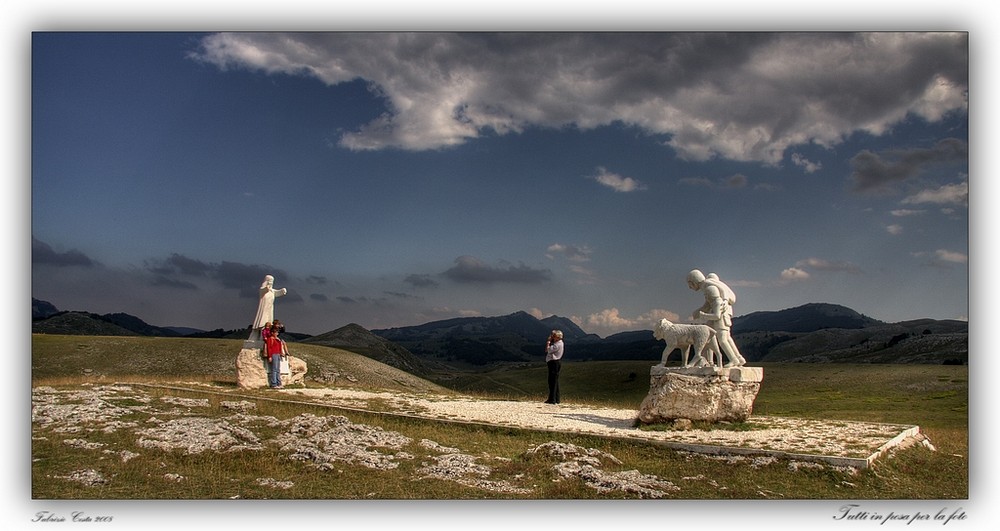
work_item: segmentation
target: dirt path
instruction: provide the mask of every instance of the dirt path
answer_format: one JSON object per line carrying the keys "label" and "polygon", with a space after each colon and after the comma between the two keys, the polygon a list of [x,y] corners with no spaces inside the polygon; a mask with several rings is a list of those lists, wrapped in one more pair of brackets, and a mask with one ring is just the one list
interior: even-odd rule
{"label": "dirt path", "polygon": [[328,405],[370,411],[378,411],[452,422],[474,423],[549,431],[578,433],[646,442],[694,452],[725,455],[765,455],[864,468],[890,448],[915,439],[923,440],[918,426],[842,421],[826,421],[772,417],[751,417],[751,430],[683,430],[653,431],[634,427],[637,410],[606,408],[566,403],[555,405],[523,401],[493,400],[336,389],[285,389],[279,394]]}

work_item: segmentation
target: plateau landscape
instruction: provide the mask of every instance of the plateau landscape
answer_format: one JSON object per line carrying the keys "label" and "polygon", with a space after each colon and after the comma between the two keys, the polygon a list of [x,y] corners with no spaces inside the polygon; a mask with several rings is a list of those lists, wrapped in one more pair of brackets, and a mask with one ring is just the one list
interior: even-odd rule
{"label": "plateau landscape", "polygon": [[[528,8],[544,29],[502,22],[507,3],[489,9],[487,31],[449,23],[456,7],[368,5],[378,14],[360,24],[350,6],[280,6],[255,26],[240,18],[259,6],[198,6],[198,24],[130,25],[81,5],[34,17],[8,49],[21,59],[16,145],[28,181],[16,245],[30,250],[30,438],[11,464],[30,473],[30,505],[13,520],[103,523],[133,529],[159,523],[196,528],[313,526],[446,529],[499,523],[501,527],[778,527],[787,520],[805,528],[983,526],[993,522],[981,485],[991,474],[989,442],[970,439],[990,428],[976,393],[991,390],[969,327],[986,325],[971,299],[991,301],[972,274],[972,209],[991,180],[973,157],[989,151],[972,125],[970,102],[987,99],[982,33],[952,5],[858,5],[867,26],[885,14],[892,30],[842,30],[824,10],[802,31],[765,5],[712,6],[708,19],[684,15],[685,5],[613,6],[596,20],[591,6]],[[706,340],[716,335],[730,364],[688,366],[663,322]],[[257,339],[261,323],[281,319],[289,371],[266,370]],[[295,12],[309,13],[308,30],[262,31]],[[564,358],[547,364],[544,348],[552,330],[562,331]],[[611,502],[641,503],[501,506],[494,501]],[[65,22],[74,13],[100,22],[97,31]],[[457,507],[403,502],[461,500]],[[637,19],[631,28],[614,23],[622,13]]]}

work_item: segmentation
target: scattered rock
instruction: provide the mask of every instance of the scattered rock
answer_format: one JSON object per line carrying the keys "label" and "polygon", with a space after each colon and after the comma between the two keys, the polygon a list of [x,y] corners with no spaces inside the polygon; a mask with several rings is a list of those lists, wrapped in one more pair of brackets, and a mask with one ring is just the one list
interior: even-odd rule
{"label": "scattered rock", "polygon": [[186,417],[163,422],[159,426],[136,431],[139,436],[137,444],[142,447],[159,449],[169,451],[177,449],[183,450],[185,454],[196,454],[208,451],[234,451],[248,449],[258,449],[262,447],[260,440],[253,432],[245,428],[231,425],[225,420],[221,420],[198,417]]}
{"label": "scattered rock", "polygon": [[109,482],[102,474],[95,470],[91,469],[87,469],[83,470],[77,470],[72,472],[66,476],[54,476],[59,479],[65,479],[71,481],[79,482],[89,487],[101,485],[105,484]]}
{"label": "scattered rock", "polygon": [[273,488],[288,489],[294,487],[294,482],[290,481],[279,481],[272,478],[257,478],[255,481],[257,485],[269,487]]}
{"label": "scattered rock", "polygon": [[601,469],[605,460],[614,465],[620,465],[621,461],[612,455],[592,448],[588,449],[574,445],[551,441],[529,450],[528,455],[541,454],[557,458],[561,461],[553,466],[553,470],[563,478],[578,478],[588,486],[600,492],[610,492],[617,491],[636,494],[644,498],[661,498],[672,492],[680,491],[679,487],[669,481],[663,480],[654,475],[643,474],[635,470],[616,472],[607,472]]}
{"label": "scattered rock", "polygon": [[74,448],[87,449],[98,449],[106,445],[103,443],[89,442],[83,439],[66,439],[62,442]]}
{"label": "scattered rock", "polygon": [[398,468],[398,463],[393,455],[380,452],[375,448],[401,449],[411,442],[410,438],[398,433],[385,430],[381,428],[351,423],[346,417],[338,416],[320,417],[306,412],[282,423],[288,427],[286,433],[277,436],[274,441],[282,451],[291,453],[290,458],[310,463],[322,470],[331,470],[335,462],[341,461],[379,470]]}
{"label": "scattered rock", "polygon": [[169,396],[165,396],[160,399],[167,403],[187,407],[210,407],[210,403],[208,399],[198,399],[184,398]]}
{"label": "scattered rock", "polygon": [[219,403],[223,408],[237,411],[242,412],[246,412],[254,410],[257,408],[257,404],[253,402],[242,400],[244,401],[223,401]]}

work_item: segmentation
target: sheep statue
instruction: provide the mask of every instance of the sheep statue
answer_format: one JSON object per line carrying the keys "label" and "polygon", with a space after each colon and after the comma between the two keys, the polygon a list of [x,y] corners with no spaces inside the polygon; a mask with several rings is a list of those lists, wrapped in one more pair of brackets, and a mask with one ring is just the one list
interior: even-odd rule
{"label": "sheep statue", "polygon": [[[661,362],[658,366],[664,366],[670,353],[676,348],[681,350],[681,359],[683,367],[723,366],[721,350],[716,336],[717,332],[708,325],[700,324],[675,324],[664,318],[659,321],[654,329],[654,339],[666,341],[666,346],[663,351]],[[690,350],[693,346],[693,359],[690,359]]]}

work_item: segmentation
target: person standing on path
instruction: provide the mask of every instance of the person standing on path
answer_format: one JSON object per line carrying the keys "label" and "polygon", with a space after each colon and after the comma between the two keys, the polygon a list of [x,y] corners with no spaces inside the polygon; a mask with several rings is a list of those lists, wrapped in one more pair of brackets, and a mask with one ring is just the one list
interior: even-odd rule
{"label": "person standing on path", "polygon": [[553,330],[548,339],[546,345],[546,360],[548,371],[548,386],[549,392],[548,399],[544,402],[547,404],[560,404],[559,375],[561,368],[561,359],[564,353],[563,331],[557,330]]}

